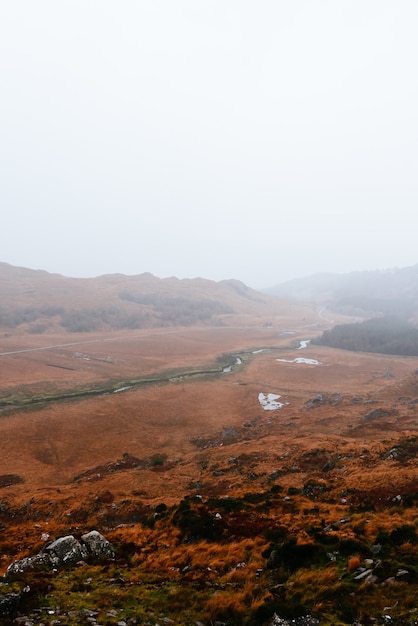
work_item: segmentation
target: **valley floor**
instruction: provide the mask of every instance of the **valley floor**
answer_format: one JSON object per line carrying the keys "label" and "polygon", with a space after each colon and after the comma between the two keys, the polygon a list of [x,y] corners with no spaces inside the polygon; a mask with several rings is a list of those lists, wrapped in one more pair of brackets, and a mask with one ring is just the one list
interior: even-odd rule
{"label": "valley floor", "polygon": [[[12,561],[37,552],[50,540],[70,533],[77,537],[95,527],[115,546],[116,560],[103,563],[88,563],[56,571],[28,572],[0,584],[0,597],[30,587],[16,613],[36,623],[158,624],[270,624],[275,613],[286,620],[308,615],[324,624],[415,624],[417,619],[418,544],[417,523],[418,489],[418,359],[342,351],[306,342],[322,330],[309,320],[287,320],[269,325],[148,331],[127,337],[115,334],[72,345],[57,337],[50,337],[53,348],[25,351],[23,338],[5,338],[1,346],[0,489],[0,562],[4,571]],[[275,396],[277,407],[261,401]],[[69,397],[77,389],[87,396]]]}

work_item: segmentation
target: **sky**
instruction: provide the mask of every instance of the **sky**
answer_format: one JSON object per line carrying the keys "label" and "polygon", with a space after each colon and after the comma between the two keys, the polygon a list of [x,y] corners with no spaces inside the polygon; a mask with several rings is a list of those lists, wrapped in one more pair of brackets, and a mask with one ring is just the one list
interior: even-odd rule
{"label": "sky", "polygon": [[418,263],[417,241],[418,227],[418,4],[417,0],[122,0],[13,0],[0,7],[0,213],[2,217],[0,261],[80,278],[112,273],[137,274],[148,272],[160,277],[238,279],[255,288],[269,287],[297,277],[327,271],[340,273],[408,266]]}

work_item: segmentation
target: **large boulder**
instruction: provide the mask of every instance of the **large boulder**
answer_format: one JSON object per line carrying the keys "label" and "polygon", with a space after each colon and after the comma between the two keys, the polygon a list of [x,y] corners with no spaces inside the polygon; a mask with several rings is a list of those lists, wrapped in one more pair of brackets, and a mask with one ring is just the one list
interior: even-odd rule
{"label": "large boulder", "polygon": [[87,549],[89,554],[96,559],[109,558],[111,559],[115,557],[115,554],[112,546],[108,540],[96,530],[94,530],[86,534],[82,535],[81,540],[84,545]]}
{"label": "large boulder", "polygon": [[45,552],[49,557],[49,560],[52,567],[59,568],[68,564],[73,564],[86,559],[88,556],[88,549],[72,536],[74,535],[69,535],[57,539],[44,548]]}
{"label": "large boulder", "polygon": [[13,562],[7,569],[4,575],[6,577],[12,575],[17,575],[29,571],[45,569],[50,567],[49,555],[42,552],[31,557],[26,557],[17,561]]}
{"label": "large boulder", "polygon": [[72,535],[68,535],[57,539],[43,548],[41,552],[31,557],[26,557],[12,563],[7,569],[4,576],[17,575],[29,571],[55,568],[56,569],[90,559],[101,559],[114,558],[115,554],[112,545],[97,531],[94,530],[81,537],[81,541],[79,541]]}

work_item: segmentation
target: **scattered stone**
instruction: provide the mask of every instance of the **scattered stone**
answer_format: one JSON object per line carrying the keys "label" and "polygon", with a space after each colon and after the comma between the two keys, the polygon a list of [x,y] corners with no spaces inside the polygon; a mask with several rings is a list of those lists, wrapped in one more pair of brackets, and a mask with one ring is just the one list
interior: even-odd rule
{"label": "scattered stone", "polygon": [[308,615],[293,619],[287,620],[281,618],[276,614],[274,614],[273,619],[269,626],[315,626],[320,624],[319,620],[313,617]]}
{"label": "scattered stone", "polygon": [[306,401],[306,403],[308,406],[313,404],[317,404],[326,402],[324,395],[320,394],[319,394],[313,398]]}
{"label": "scattered stone", "polygon": [[7,569],[4,576],[6,577],[23,573],[28,571],[41,570],[47,568],[56,570],[67,565],[84,564],[89,557],[100,559],[114,558],[115,554],[112,545],[97,531],[93,531],[83,535],[80,542],[72,535],[61,537],[49,544],[45,546],[41,552],[31,557],[26,557],[20,560],[13,562]]}
{"label": "scattered stone", "polygon": [[32,557],[26,557],[20,560],[13,562],[7,569],[4,575],[5,577],[39,569],[50,566],[50,562],[48,554],[40,553]]}
{"label": "scattered stone", "polygon": [[92,610],[84,608],[79,611],[79,616],[85,618],[92,617],[96,617],[99,613],[100,612],[96,610]]}
{"label": "scattered stone", "polygon": [[374,409],[366,415],[364,419],[367,421],[371,421],[373,420],[385,418],[390,416],[389,412],[383,409]]}
{"label": "scattered stone", "polygon": [[358,580],[357,581],[365,579],[368,575],[372,573],[372,570],[370,569],[366,569],[356,576],[355,575],[354,580]]}
{"label": "scattered stone", "polygon": [[12,616],[16,612],[19,602],[21,598],[21,593],[11,593],[7,594],[0,594],[0,616]]}

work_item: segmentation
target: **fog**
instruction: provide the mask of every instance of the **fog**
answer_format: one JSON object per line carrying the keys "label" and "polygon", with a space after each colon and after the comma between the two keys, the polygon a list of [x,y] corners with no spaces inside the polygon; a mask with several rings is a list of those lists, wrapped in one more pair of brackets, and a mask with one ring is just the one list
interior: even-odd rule
{"label": "fog", "polygon": [[417,37],[418,3],[414,0],[291,1],[201,0],[16,0],[2,3],[0,25],[0,131],[2,239],[0,261],[75,276],[151,272],[158,276],[201,277],[217,280],[236,278],[255,288],[267,287],[291,278],[326,271],[340,272],[408,266],[417,263],[418,138]]}

